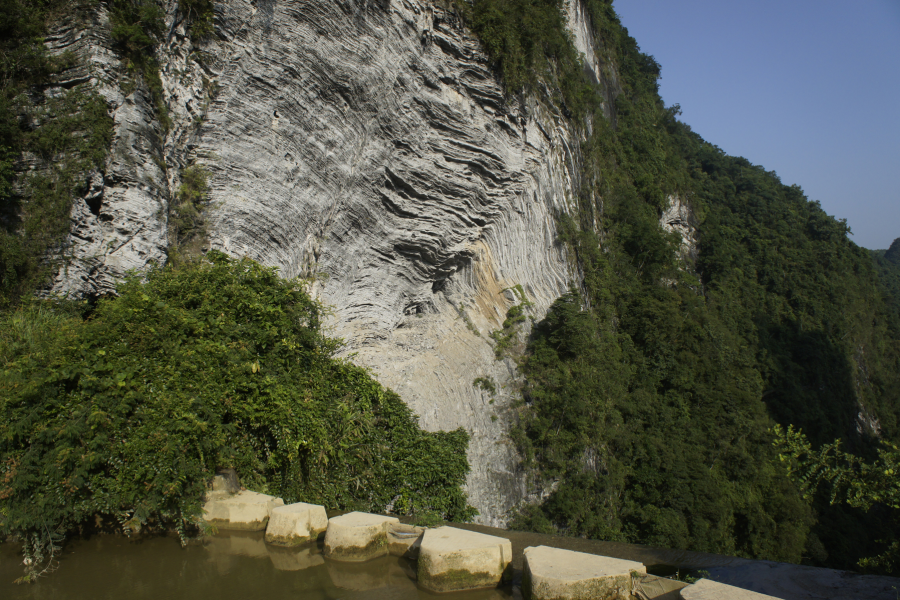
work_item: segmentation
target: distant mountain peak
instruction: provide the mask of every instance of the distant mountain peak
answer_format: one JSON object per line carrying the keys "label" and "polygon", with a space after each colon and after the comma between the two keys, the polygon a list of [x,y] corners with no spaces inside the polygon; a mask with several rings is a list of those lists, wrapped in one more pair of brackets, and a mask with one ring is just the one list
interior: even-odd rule
{"label": "distant mountain peak", "polygon": [[896,238],[892,243],[889,249],[885,251],[884,257],[889,261],[895,264],[900,264],[900,238]]}

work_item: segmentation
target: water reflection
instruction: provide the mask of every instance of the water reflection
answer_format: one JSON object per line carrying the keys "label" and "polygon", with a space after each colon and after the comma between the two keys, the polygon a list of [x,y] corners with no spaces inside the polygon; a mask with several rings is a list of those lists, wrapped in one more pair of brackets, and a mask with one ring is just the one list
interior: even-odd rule
{"label": "water reflection", "polygon": [[[364,563],[336,563],[322,557],[321,542],[290,550],[265,544],[262,533],[232,532],[207,538],[182,549],[176,537],[149,537],[133,541],[120,536],[100,536],[67,542],[57,571],[34,584],[18,586],[11,582],[23,574],[19,546],[0,542],[0,599],[69,600],[136,600],[184,600],[208,597],[225,600],[521,600],[518,587],[457,594],[434,595],[419,589],[415,583],[415,564],[407,559],[389,556]],[[475,525],[457,524],[462,528],[509,538],[513,548],[514,584],[520,580],[524,547],[544,545],[638,561],[648,566],[648,571],[662,575],[699,568],[708,569],[714,579],[789,600],[828,598],[835,600],[895,600],[900,579],[866,576],[831,570],[611,542],[499,530]]]}
{"label": "water reflection", "polygon": [[363,563],[344,563],[327,560],[322,555],[321,542],[294,548],[282,548],[266,544],[262,533],[230,532],[212,536],[182,549],[174,537],[154,537],[136,540],[113,536],[97,536],[87,540],[75,540],[67,544],[57,571],[31,585],[16,586],[10,582],[22,574],[21,556],[15,544],[0,544],[0,598],[7,600],[25,598],[37,600],[130,599],[176,600],[214,597],[218,600],[274,599],[287,598],[303,600],[501,600],[514,600],[511,588],[436,596],[418,588],[415,582],[415,562],[391,555]]}

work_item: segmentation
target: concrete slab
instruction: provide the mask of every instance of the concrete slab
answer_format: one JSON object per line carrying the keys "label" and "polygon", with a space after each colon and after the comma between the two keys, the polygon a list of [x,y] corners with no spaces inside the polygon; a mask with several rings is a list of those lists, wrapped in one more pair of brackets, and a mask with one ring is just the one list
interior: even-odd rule
{"label": "concrete slab", "polygon": [[523,595],[526,600],[630,600],[632,591],[632,573],[645,574],[646,570],[643,563],[542,546],[526,548],[524,552]]}
{"label": "concrete slab", "polygon": [[684,588],[680,591],[682,600],[778,600],[774,597],[705,579],[701,579],[695,583]]}
{"label": "concrete slab", "polygon": [[496,587],[511,577],[512,573],[511,563],[512,555],[511,541],[503,538],[445,526],[425,531],[420,545],[417,571],[419,585],[428,591],[437,592],[461,591]]}
{"label": "concrete slab", "polygon": [[242,491],[237,494],[211,498],[204,504],[203,515],[204,520],[220,529],[254,531],[260,531],[265,530],[272,510],[276,507],[285,505],[282,499],[267,495],[249,491]]}
{"label": "concrete slab", "polygon": [[266,528],[265,541],[270,544],[284,546],[294,546],[316,540],[320,533],[326,532],[328,521],[324,506],[301,503],[295,503],[288,505],[277,507],[272,510],[268,524]]}
{"label": "concrete slab", "polygon": [[387,533],[388,547],[389,554],[415,560],[418,557],[422,539],[426,528],[422,527],[399,523],[390,525]]}
{"label": "concrete slab", "polygon": [[341,516],[331,518],[328,522],[325,540],[324,555],[331,560],[350,562],[360,562],[388,554],[387,532],[390,525],[399,523],[399,519],[387,516],[356,512],[352,512]]}

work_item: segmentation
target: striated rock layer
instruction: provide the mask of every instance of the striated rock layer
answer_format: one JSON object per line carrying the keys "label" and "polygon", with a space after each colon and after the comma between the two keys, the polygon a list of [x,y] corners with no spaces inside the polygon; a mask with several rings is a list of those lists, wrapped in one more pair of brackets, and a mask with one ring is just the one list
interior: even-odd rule
{"label": "striated rock layer", "polygon": [[[513,360],[496,360],[490,332],[501,327],[507,310],[521,299],[511,288],[521,285],[535,320],[578,278],[564,247],[557,243],[554,214],[566,210],[578,180],[578,141],[564,119],[531,97],[509,105],[477,41],[442,7],[423,0],[221,0],[216,2],[215,37],[192,43],[175,0],[167,0],[169,33],[158,54],[172,126],[166,134],[155,124],[145,90],[121,94],[125,71],[109,51],[108,24],[103,8],[79,44],[116,116],[116,137],[106,177],[96,183],[104,201],[97,215],[78,203],[73,213],[72,243],[76,259],[58,278],[56,290],[92,294],[108,293],[127,268],[144,268],[164,261],[167,211],[182,168],[196,163],[210,170],[211,199],[207,212],[209,247],[278,267],[284,277],[322,275],[312,287],[315,294],[334,309],[333,333],[346,339],[346,353],[399,393],[431,431],[464,427],[470,434],[468,494],[483,523],[503,525],[507,511],[527,495],[509,433],[518,378]],[[581,3],[576,0],[568,13],[579,49],[589,56],[588,67],[603,79]],[[473,383],[478,377],[495,383],[495,394]]]}

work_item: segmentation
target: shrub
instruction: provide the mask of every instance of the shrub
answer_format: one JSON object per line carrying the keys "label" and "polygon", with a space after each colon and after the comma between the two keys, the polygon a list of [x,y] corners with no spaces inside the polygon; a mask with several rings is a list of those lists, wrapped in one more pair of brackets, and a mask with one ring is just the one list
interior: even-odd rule
{"label": "shrub", "polygon": [[41,532],[70,533],[98,515],[116,519],[129,529],[175,526],[180,531],[198,522],[205,485],[217,467],[236,467],[246,487],[282,496],[286,502],[305,501],[340,509],[381,510],[390,503],[408,513],[435,513],[448,520],[468,520],[474,513],[460,487],[469,468],[465,455],[468,438],[464,431],[429,433],[419,430],[416,418],[396,394],[380,385],[363,369],[333,356],[340,343],[321,334],[322,309],[297,283],[280,279],[275,271],[248,260],[235,261],[213,250],[204,262],[128,278],[119,286],[119,298],[102,300],[87,320],[50,314],[47,308],[25,307],[5,318],[0,349],[0,533],[31,537]]}

